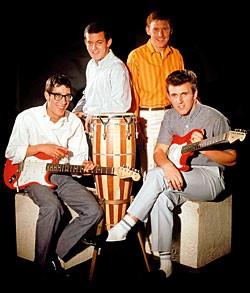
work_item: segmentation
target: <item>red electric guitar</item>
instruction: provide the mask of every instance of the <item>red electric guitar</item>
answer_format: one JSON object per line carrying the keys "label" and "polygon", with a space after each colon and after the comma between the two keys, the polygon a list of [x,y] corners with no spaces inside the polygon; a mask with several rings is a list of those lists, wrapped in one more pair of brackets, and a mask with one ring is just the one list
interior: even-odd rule
{"label": "red electric guitar", "polygon": [[60,164],[57,163],[57,160],[43,153],[39,153],[34,156],[28,157],[22,162],[18,164],[13,165],[11,160],[7,159],[4,170],[4,181],[7,187],[11,189],[15,189],[18,191],[32,184],[37,183],[49,186],[50,188],[54,188],[56,186],[50,182],[49,178],[52,173],[70,173],[73,175],[92,174],[97,175],[116,175],[122,179],[131,178],[135,181],[138,181],[140,178],[140,174],[137,170],[125,167],[108,167],[96,166],[93,170],[86,172],[84,170],[84,166],[80,165]]}
{"label": "red electric guitar", "polygon": [[178,136],[174,136],[172,142],[168,151],[168,157],[176,166],[179,170],[184,171],[188,171],[191,167],[187,164],[187,160],[194,155],[194,151],[202,149],[216,144],[223,143],[233,143],[237,141],[242,141],[245,139],[247,132],[246,130],[241,130],[227,131],[229,132],[214,137],[208,138],[198,142],[191,143],[191,136],[194,131],[201,131],[197,129],[194,129],[184,136],[182,137]]}

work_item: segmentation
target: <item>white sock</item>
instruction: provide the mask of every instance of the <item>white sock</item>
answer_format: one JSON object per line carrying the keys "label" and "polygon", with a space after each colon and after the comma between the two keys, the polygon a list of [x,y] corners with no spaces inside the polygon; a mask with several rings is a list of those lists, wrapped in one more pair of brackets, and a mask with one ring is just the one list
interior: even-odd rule
{"label": "white sock", "polygon": [[171,253],[169,252],[160,252],[160,270],[163,270],[166,274],[167,279],[172,273],[173,267],[172,269]]}
{"label": "white sock", "polygon": [[127,215],[125,215],[125,217],[112,228],[109,230],[108,231],[108,238],[105,240],[109,242],[116,241],[120,241],[125,240],[128,233],[131,229],[136,223],[132,218]]}

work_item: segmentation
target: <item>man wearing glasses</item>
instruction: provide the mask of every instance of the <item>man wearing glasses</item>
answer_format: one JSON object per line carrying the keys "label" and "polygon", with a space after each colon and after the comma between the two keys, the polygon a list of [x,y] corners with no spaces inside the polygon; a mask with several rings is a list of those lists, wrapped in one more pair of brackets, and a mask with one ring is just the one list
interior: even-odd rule
{"label": "man wearing glasses", "polygon": [[[83,173],[89,174],[95,168],[95,164],[88,160],[89,156],[89,150],[83,125],[80,119],[74,114],[67,110],[70,102],[73,98],[72,93],[72,86],[71,82],[67,76],[60,74],[55,74],[46,81],[44,94],[46,101],[42,106],[33,107],[18,114],[7,146],[5,156],[14,164],[24,163],[34,159],[33,164],[37,164],[38,169],[33,168],[39,172],[39,164],[44,159],[51,158],[50,162],[56,162],[60,164],[83,165]],[[30,181],[23,186],[24,191],[28,193],[29,197],[39,206],[39,215],[36,226],[35,257],[35,263],[40,272],[45,273],[61,275],[63,273],[58,256],[63,260],[67,259],[69,252],[81,239],[85,234],[89,233],[99,222],[103,216],[103,210],[92,193],[91,193],[70,174],[61,173],[51,173],[49,179],[42,182],[36,182],[31,171],[30,176]],[[72,208],[79,216],[66,225],[62,226],[62,222],[64,211],[62,201]]]}

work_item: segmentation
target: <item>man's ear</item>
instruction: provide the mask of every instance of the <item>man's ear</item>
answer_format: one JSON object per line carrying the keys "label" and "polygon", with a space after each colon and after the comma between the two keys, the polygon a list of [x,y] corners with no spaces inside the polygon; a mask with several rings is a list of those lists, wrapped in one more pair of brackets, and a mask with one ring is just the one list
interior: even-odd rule
{"label": "man's ear", "polygon": [[194,99],[196,99],[200,101],[200,98],[198,96],[198,90],[196,90],[194,94]]}
{"label": "man's ear", "polygon": [[107,42],[107,47],[110,47],[112,43],[112,38],[110,38]]}
{"label": "man's ear", "polygon": [[49,97],[49,93],[46,91],[44,91],[44,96],[47,101]]}

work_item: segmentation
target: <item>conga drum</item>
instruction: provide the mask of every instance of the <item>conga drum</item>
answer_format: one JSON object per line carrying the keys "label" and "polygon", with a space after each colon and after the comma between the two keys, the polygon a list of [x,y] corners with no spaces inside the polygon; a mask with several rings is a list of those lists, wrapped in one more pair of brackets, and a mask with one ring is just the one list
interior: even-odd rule
{"label": "conga drum", "polygon": [[135,167],[136,153],[137,123],[136,116],[131,113],[103,113],[99,114],[93,115],[90,122],[91,123],[92,149],[93,161],[99,166],[114,168],[116,175],[108,175],[104,174],[100,175],[95,175],[95,180],[98,197],[103,201],[105,214],[105,229],[109,230],[113,226],[121,220],[125,215],[130,202],[131,191],[132,189],[133,176],[125,176],[125,178],[120,178],[124,170],[128,170],[128,174]]}

